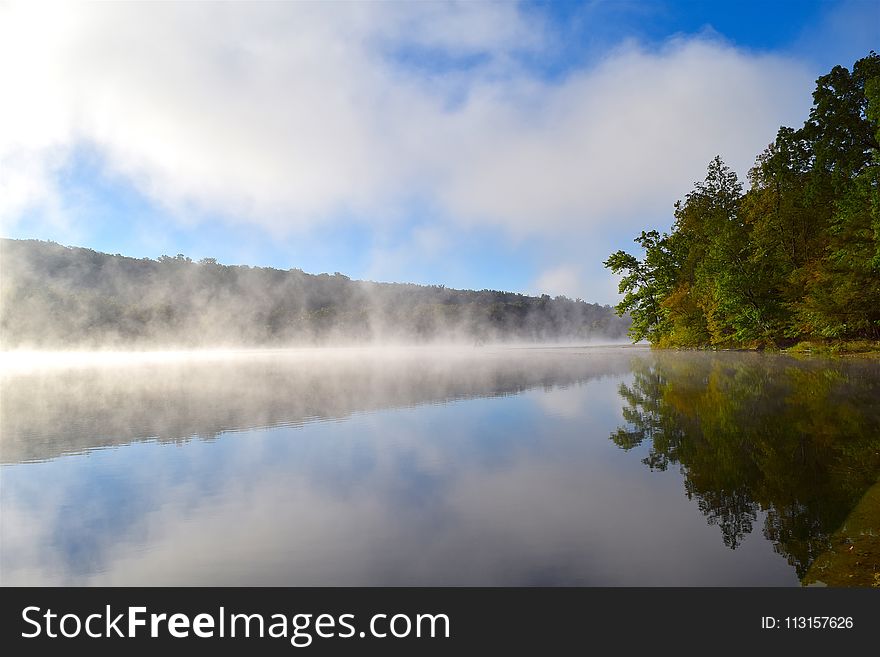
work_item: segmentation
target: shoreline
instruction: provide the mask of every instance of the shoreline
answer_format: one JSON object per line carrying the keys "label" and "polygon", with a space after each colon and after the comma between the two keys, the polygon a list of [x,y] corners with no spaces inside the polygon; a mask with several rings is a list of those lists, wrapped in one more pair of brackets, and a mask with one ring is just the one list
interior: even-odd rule
{"label": "shoreline", "polygon": [[714,347],[709,345],[693,347],[685,347],[650,345],[652,350],[665,351],[700,351],[784,354],[794,356],[851,357],[863,357],[880,358],[880,341],[860,340],[826,342],[807,340],[782,348],[776,348],[763,346],[743,347]]}

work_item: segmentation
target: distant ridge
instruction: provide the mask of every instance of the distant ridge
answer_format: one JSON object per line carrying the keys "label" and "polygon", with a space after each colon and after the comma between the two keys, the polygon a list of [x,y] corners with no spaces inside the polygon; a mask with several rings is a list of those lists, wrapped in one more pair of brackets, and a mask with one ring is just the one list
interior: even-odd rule
{"label": "distant ridge", "polygon": [[224,265],[210,258],[195,262],[183,255],[138,259],[43,241],[0,239],[0,345],[3,349],[140,346],[185,347],[235,345],[248,346],[340,343],[460,341],[472,344],[505,341],[530,342],[624,340],[631,321],[617,316],[612,308],[566,297],[532,296],[493,290],[471,291],[413,284],[358,281],[341,274],[309,274],[300,270]]}

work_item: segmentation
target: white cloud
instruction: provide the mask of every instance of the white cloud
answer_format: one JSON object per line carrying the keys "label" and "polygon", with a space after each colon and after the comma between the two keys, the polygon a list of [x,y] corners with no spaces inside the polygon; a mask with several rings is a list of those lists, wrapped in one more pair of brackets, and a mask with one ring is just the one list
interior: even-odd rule
{"label": "white cloud", "polygon": [[572,265],[560,265],[544,271],[539,275],[532,286],[536,293],[547,293],[553,296],[564,295],[574,298],[579,297],[583,288],[582,279],[582,273],[579,267]]}
{"label": "white cloud", "polygon": [[[0,161],[6,185],[0,189],[0,220],[14,223],[25,208],[58,195],[57,170],[78,145],[93,147],[102,155],[107,175],[125,177],[156,202],[190,218],[205,211],[279,232],[308,228],[337,215],[394,223],[416,197],[459,225],[496,225],[514,237],[553,233],[584,235],[599,224],[641,225],[647,213],[665,213],[717,152],[743,173],[761,147],[772,140],[779,123],[796,123],[805,114],[812,75],[795,62],[700,39],[674,41],[657,53],[627,43],[591,69],[576,70],[560,81],[543,81],[517,63],[516,52],[550,47],[545,27],[510,4],[471,3],[449,4],[106,4],[51,9],[25,4],[0,7],[0,83],[6,92],[0,107]],[[453,58],[483,55],[468,71],[424,71],[391,55],[409,47],[427,47]]]}

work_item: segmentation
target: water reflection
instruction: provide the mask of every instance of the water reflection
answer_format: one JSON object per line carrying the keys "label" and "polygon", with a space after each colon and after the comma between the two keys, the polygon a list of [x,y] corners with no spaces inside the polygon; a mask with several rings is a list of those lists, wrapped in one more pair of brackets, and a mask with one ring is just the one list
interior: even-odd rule
{"label": "water reflection", "polygon": [[[880,378],[876,361],[804,361],[753,354],[720,354],[712,357],[696,354],[662,353],[633,361],[634,381],[620,385],[626,423],[611,434],[611,440],[626,451],[649,440],[651,449],[641,461],[652,470],[664,470],[673,464],[681,467],[687,497],[695,499],[711,525],[718,525],[725,545],[736,549],[754,528],[760,512],[764,512],[763,534],[803,579],[815,559],[832,548],[831,535],[843,525],[849,513],[876,484],[880,470]],[[854,584],[870,584],[880,565],[876,554],[850,572]],[[880,509],[875,509],[873,519],[866,522],[880,535]],[[852,543],[856,536],[837,538]]]}
{"label": "water reflection", "polygon": [[5,373],[2,382],[0,577],[3,584],[458,585],[792,585],[841,536],[840,527],[859,504],[878,472],[878,366],[870,362],[807,362],[750,354],[657,354],[641,349],[360,351],[252,354],[238,359],[114,367],[76,367]]}
{"label": "water reflection", "polygon": [[596,349],[586,352],[574,350],[411,349],[407,350],[305,350],[297,352],[253,352],[238,358],[168,362],[127,367],[38,368],[22,372],[7,372],[3,378],[0,459],[5,463],[51,459],[61,455],[148,439],[172,443],[197,437],[208,441],[225,432],[347,418],[353,414],[381,409],[445,403],[459,399],[511,395],[536,387],[566,386],[596,377],[627,372],[628,363],[619,349]]}

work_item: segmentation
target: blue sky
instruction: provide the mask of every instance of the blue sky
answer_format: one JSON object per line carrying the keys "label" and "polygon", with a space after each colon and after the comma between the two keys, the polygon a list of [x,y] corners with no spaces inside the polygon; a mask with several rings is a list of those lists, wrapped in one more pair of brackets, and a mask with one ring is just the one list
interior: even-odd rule
{"label": "blue sky", "polygon": [[9,99],[0,109],[0,228],[5,237],[46,239],[140,258],[179,253],[234,263],[342,273],[359,278],[567,295],[614,304],[616,283],[600,264],[609,252],[629,247],[642,227],[669,228],[673,202],[685,194],[717,152],[742,176],[781,124],[797,125],[807,116],[814,79],[838,63],[848,66],[880,43],[880,3],[860,2],[612,2],[88,5],[46,12],[21,3],[0,7],[0,79]]}

